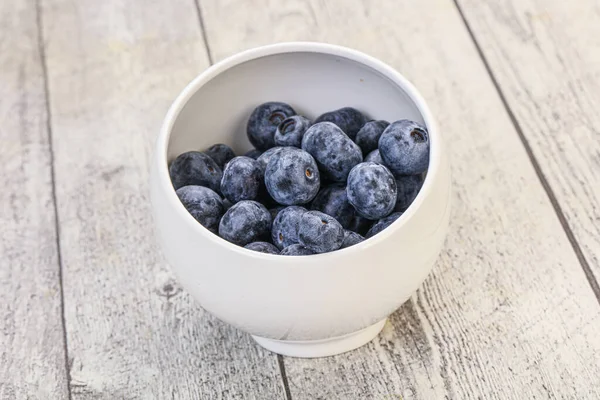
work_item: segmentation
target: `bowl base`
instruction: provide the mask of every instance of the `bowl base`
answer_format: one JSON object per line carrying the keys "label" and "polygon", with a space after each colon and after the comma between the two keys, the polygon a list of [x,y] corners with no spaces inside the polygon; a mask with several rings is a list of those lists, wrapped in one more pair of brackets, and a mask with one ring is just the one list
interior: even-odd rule
{"label": "bowl base", "polygon": [[252,336],[257,343],[264,348],[275,353],[287,356],[306,358],[313,358],[330,356],[340,354],[357,348],[369,342],[377,336],[383,328],[387,319],[384,319],[372,325],[355,332],[340,336],[326,339],[297,341],[291,340],[278,340],[255,336]]}

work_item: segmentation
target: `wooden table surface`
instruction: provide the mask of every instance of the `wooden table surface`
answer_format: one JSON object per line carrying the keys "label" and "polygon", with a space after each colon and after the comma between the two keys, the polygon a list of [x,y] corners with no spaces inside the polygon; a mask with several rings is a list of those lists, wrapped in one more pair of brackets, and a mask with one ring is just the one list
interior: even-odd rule
{"label": "wooden table surface", "polygon": [[[0,399],[600,399],[600,4],[594,0],[426,0],[418,1],[231,0],[8,0],[0,2],[0,199]],[[364,51],[394,66],[417,86],[431,106],[451,151],[454,186],[451,226],[445,250],[422,288],[395,313],[377,339],[352,353],[316,360],[279,357],[258,347],[249,337],[205,313],[179,286],[154,245],[148,195],[149,158],[161,121],[170,103],[187,82],[215,61],[249,47],[287,40],[314,40],[344,45]]]}

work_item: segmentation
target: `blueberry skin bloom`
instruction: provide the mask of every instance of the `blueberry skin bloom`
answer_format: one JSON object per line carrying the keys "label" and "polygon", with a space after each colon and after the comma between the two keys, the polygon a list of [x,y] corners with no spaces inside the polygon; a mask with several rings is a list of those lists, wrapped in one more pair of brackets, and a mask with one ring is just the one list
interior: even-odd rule
{"label": "blueberry skin bloom", "polygon": [[279,153],[284,147],[278,146],[277,147],[273,147],[269,149],[260,155],[257,159],[262,165],[264,169],[265,168],[272,157]]}
{"label": "blueberry skin bloom", "polygon": [[357,134],[366,122],[366,117],[359,111],[351,107],[347,107],[325,113],[318,117],[315,121],[315,123],[324,122],[330,122],[336,125],[349,137],[353,140],[355,140]]}
{"label": "blueberry skin bloom", "polygon": [[171,164],[169,168],[170,177],[173,185],[176,190],[184,186],[193,185],[208,187],[216,192],[220,192],[220,184],[222,176],[222,170],[212,158],[203,153],[195,151],[191,151],[179,155]]}
{"label": "blueberry skin bloom", "polygon": [[313,251],[299,244],[293,244],[283,249],[280,253],[280,255],[291,256],[304,256],[316,254]]}
{"label": "blueberry skin bloom", "polygon": [[378,163],[376,164],[384,165],[384,163],[381,157],[380,153],[378,149],[371,151],[365,158],[364,161]]}
{"label": "blueberry skin bloom", "polygon": [[268,254],[279,254],[279,251],[280,252],[278,248],[272,244],[267,242],[252,242],[243,247],[250,250],[251,250]]}
{"label": "blueberry skin bloom", "polygon": [[216,234],[220,220],[224,212],[224,208],[221,197],[211,189],[201,186],[195,186],[191,185],[179,188],[176,193],[186,210],[202,225],[212,232]]}
{"label": "blueberry skin bloom", "polygon": [[379,151],[384,162],[394,174],[401,175],[414,175],[422,173],[426,171],[429,163],[429,157],[430,145],[428,132],[425,127],[416,122],[408,120],[401,120],[392,123],[384,131],[379,140]]}
{"label": "blueberry skin bloom", "polygon": [[302,149],[312,155],[315,159],[321,171],[325,177],[335,182],[345,182],[351,169],[363,160],[361,149],[337,126],[330,122],[321,122],[313,125],[308,129],[304,136],[302,143]]}
{"label": "blueberry skin bloom", "polygon": [[289,147],[274,155],[269,162],[265,171],[265,182],[267,190],[271,197],[280,204],[287,205],[294,205],[305,204],[311,201],[317,195],[320,185],[320,174],[316,163],[312,156],[306,152],[297,148]]}
{"label": "blueberry skin bloom", "polygon": [[225,213],[220,222],[219,227],[219,235],[224,239],[240,246],[244,246],[252,242],[258,241],[262,238],[268,235],[271,225],[271,217],[269,211],[261,204],[255,201],[245,200],[235,204]]}
{"label": "blueberry skin bloom", "polygon": [[235,157],[234,151],[228,146],[224,144],[215,144],[203,152],[211,157],[223,170],[225,164]]}
{"label": "blueberry skin bloom", "polygon": [[302,222],[299,227],[298,234],[299,243],[316,253],[324,253],[333,251],[340,248],[344,239],[344,230],[335,218],[318,211],[309,211],[303,215]]}
{"label": "blueberry skin bloom", "polygon": [[395,212],[377,222],[370,228],[365,237],[367,239],[379,233],[388,227],[399,218],[402,214],[402,212]]}
{"label": "blueberry skin bloom", "polygon": [[366,162],[358,165],[352,169],[348,178],[347,191],[348,200],[360,215],[366,218],[375,220],[385,217],[391,213],[396,203],[397,193],[396,182],[391,172],[384,166],[370,162]]}
{"label": "blueberry skin bloom", "polygon": [[287,104],[280,102],[268,102],[262,104],[255,108],[250,117],[247,124],[247,135],[249,140],[256,149],[263,151],[275,146],[274,135],[279,124],[288,117],[296,114],[293,108]]}
{"label": "blueberry skin bloom", "polygon": [[320,211],[333,217],[341,224],[344,229],[347,229],[355,215],[355,209],[348,201],[345,185],[335,184],[322,188],[314,199],[311,204],[311,209],[314,210]]}
{"label": "blueberry skin bloom", "polygon": [[256,200],[263,184],[264,174],[263,169],[258,161],[244,156],[240,156],[232,159],[225,168],[221,182],[221,191],[224,196],[234,204],[242,200]]}
{"label": "blueberry skin bloom", "polygon": [[291,206],[285,208],[279,212],[273,221],[271,235],[273,243],[280,249],[283,249],[298,243],[298,233],[299,227],[302,222],[303,216],[307,211],[304,207],[296,206]]}
{"label": "blueberry skin bloom", "polygon": [[407,176],[396,177],[397,191],[397,197],[394,211],[400,211],[404,212],[411,204],[414,200],[419,192],[422,186],[423,182],[423,177],[420,175],[411,175]]}
{"label": "blueberry skin bloom", "polygon": [[301,147],[302,139],[306,131],[311,125],[311,121],[303,116],[296,115],[287,118],[278,126],[274,136],[275,144],[278,146],[286,146]]}
{"label": "blueberry skin bloom", "polygon": [[249,157],[253,159],[258,159],[262,154],[263,153],[259,150],[255,149],[252,149],[250,150],[244,154],[244,156]]}
{"label": "blueberry skin bloom", "polygon": [[350,247],[359,243],[365,240],[365,238],[359,234],[355,232],[347,230],[344,233],[344,240],[343,240],[341,248],[345,248]]}
{"label": "blueberry skin bloom", "polygon": [[358,132],[355,141],[362,150],[364,155],[366,155],[378,148],[378,143],[381,136],[384,131],[390,123],[384,120],[377,120],[375,121],[368,121]]}

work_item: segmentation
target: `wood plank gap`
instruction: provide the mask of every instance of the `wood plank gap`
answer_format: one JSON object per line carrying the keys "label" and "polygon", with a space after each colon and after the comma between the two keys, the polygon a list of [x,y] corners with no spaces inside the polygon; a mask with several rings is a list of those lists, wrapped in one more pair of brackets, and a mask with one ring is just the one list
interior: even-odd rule
{"label": "wood plank gap", "polygon": [[40,0],[35,0],[36,22],[38,46],[43,79],[44,92],[46,112],[46,127],[48,138],[48,144],[50,157],[51,194],[54,212],[54,219],[56,243],[58,267],[58,275],[60,298],[60,307],[63,342],[63,349],[65,369],[67,381],[67,389],[68,399],[72,400],[71,385],[71,379],[67,340],[64,297],[63,280],[63,264],[61,251],[60,224],[57,202],[55,164],[54,158],[52,122],[46,58],[43,34],[43,24],[41,12]]}
{"label": "wood plank gap", "polygon": [[286,373],[285,368],[283,356],[279,354],[277,354],[277,359],[281,376],[282,377],[286,398],[288,400],[292,400],[291,392],[289,386],[289,384]]}
{"label": "wood plank gap", "polygon": [[209,43],[206,32],[205,25],[201,8],[199,1],[201,0],[193,0],[196,10],[199,23],[204,44],[206,49],[208,61],[210,66],[214,64]]}
{"label": "wood plank gap", "polygon": [[500,86],[481,47],[472,30],[460,5],[458,0],[453,0],[454,3],[482,62],[516,131],[539,180],[551,203],[563,229],[577,257],[589,284],[599,304],[600,304],[600,286],[594,276],[590,266],[582,251],[581,247],[577,241],[553,190],[544,174],[522,129],[506,99],[505,95]]}

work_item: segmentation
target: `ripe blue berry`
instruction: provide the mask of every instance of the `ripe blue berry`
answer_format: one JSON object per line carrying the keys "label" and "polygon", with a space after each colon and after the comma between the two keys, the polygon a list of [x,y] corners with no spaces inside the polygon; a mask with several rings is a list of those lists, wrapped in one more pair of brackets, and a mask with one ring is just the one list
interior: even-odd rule
{"label": "ripe blue berry", "polygon": [[269,254],[279,254],[279,250],[277,247],[270,243],[266,242],[252,242],[243,247],[247,249]]}
{"label": "ripe blue berry", "polygon": [[243,156],[238,156],[229,161],[223,173],[221,184],[221,191],[226,198],[232,202],[236,203],[242,200],[256,200],[259,194],[264,178],[264,172],[260,163],[256,160]]}
{"label": "ripe blue berry", "polygon": [[359,215],[355,215],[347,229],[354,232],[364,236],[371,227],[375,221],[370,220]]}
{"label": "ripe blue berry", "polygon": [[416,197],[423,183],[423,179],[422,175],[411,175],[407,176],[396,177],[397,191],[397,198],[395,207],[394,211],[400,211],[404,212],[410,205]]}
{"label": "ripe blue berry", "polygon": [[368,121],[358,132],[355,141],[358,146],[362,149],[364,155],[366,155],[378,148],[378,143],[381,136],[384,130],[390,125],[389,122],[382,120],[377,120],[375,121]]}
{"label": "ripe blue berry", "polygon": [[313,125],[306,131],[302,143],[302,149],[313,156],[324,176],[334,182],[345,182],[351,169],[362,161],[362,151],[339,127],[330,122],[321,122]]}
{"label": "ripe blue berry", "polygon": [[271,214],[271,220],[274,221],[279,213],[281,211],[287,207],[284,206],[276,206],[274,207],[269,209],[269,213]]}
{"label": "ripe blue berry", "polygon": [[365,240],[364,237],[359,234],[352,231],[346,230],[344,233],[344,240],[343,240],[341,248],[345,248],[350,247],[359,243]]}
{"label": "ripe blue berry", "polygon": [[351,107],[347,107],[325,113],[318,117],[315,121],[315,123],[324,122],[330,122],[336,125],[349,137],[353,140],[355,139],[358,132],[364,125],[366,121],[365,116],[359,111]]}
{"label": "ripe blue berry", "polygon": [[315,161],[311,155],[304,151],[293,147],[288,147],[280,151],[270,159],[265,172],[265,182],[267,190],[271,197],[280,204],[287,205],[292,205],[305,204],[311,201],[316,195],[320,186],[319,170]]}
{"label": "ripe blue berry", "polygon": [[384,163],[380,155],[380,153],[378,149],[371,151],[367,156],[366,156],[364,161],[369,162],[373,162],[382,165],[384,165]]}
{"label": "ripe blue berry", "polygon": [[304,256],[316,254],[313,251],[299,244],[293,244],[283,249],[280,253],[280,255],[291,256]]}
{"label": "ripe blue berry", "polygon": [[379,233],[388,227],[399,218],[402,214],[402,212],[395,212],[384,218],[378,221],[370,228],[365,237],[367,239]]}
{"label": "ripe blue berry", "polygon": [[282,249],[294,244],[298,243],[298,230],[303,218],[303,215],[308,211],[304,208],[299,206],[291,206],[285,208],[279,212],[273,221],[271,235],[273,243],[279,248]]}
{"label": "ripe blue berry", "polygon": [[258,159],[262,153],[260,150],[254,149],[252,149],[250,150],[244,154],[244,156],[249,157],[253,159]]}
{"label": "ripe blue berry", "polygon": [[370,162],[366,162],[360,164],[353,168],[349,175],[348,179],[347,190],[348,200],[360,215],[366,218],[376,220],[384,217],[390,214],[395,206],[397,194],[396,182],[391,172],[384,166]]}
{"label": "ripe blue berry", "polygon": [[303,215],[302,222],[299,227],[298,234],[299,243],[308,248],[316,253],[324,253],[333,251],[340,248],[344,239],[344,230],[335,218],[318,211],[308,211]]}
{"label": "ripe blue berry", "polygon": [[428,133],[425,127],[416,122],[407,120],[400,120],[393,123],[386,128],[379,140],[379,150],[385,165],[389,167],[392,172],[397,175],[415,175],[425,172],[428,166],[429,160],[429,150],[430,146]]}
{"label": "ripe blue berry", "polygon": [[348,201],[345,185],[338,184],[333,184],[322,188],[314,199],[311,204],[311,209],[314,210],[320,211],[333,217],[346,229],[347,229],[355,215],[355,209]]}
{"label": "ripe blue berry", "polygon": [[220,192],[220,183],[222,176],[222,170],[211,157],[203,153],[195,151],[191,151],[179,155],[171,164],[169,168],[170,177],[174,187],[176,190],[184,186],[193,185],[208,187],[218,193]]}
{"label": "ripe blue berry", "polygon": [[275,131],[280,123],[288,117],[296,114],[293,108],[287,104],[279,102],[268,102],[262,104],[255,108],[250,117],[247,124],[247,136],[254,147],[260,150],[267,150],[275,145],[274,138]]}
{"label": "ripe blue berry", "polygon": [[286,146],[301,147],[302,137],[311,124],[310,120],[302,116],[296,115],[287,118],[279,125],[275,133],[274,139],[277,146]]}
{"label": "ripe blue berry", "polygon": [[183,205],[192,216],[202,225],[214,233],[217,233],[217,229],[224,210],[223,204],[220,196],[211,189],[201,186],[195,186],[192,185],[179,188],[176,193]]}
{"label": "ripe blue berry", "polygon": [[254,241],[258,241],[268,235],[271,224],[271,219],[269,211],[261,204],[255,201],[245,200],[235,204],[225,213],[220,222],[219,227],[219,235],[226,240],[238,245],[243,246]]}
{"label": "ripe blue berry", "polygon": [[235,154],[232,149],[228,146],[224,144],[215,144],[203,152],[211,157],[219,166],[223,169],[226,163],[235,157]]}

